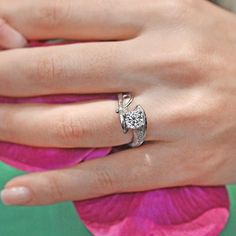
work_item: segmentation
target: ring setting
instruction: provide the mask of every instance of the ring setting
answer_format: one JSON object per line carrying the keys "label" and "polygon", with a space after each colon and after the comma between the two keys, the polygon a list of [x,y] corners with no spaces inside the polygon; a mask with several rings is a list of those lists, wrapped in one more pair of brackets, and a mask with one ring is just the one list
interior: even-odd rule
{"label": "ring setting", "polygon": [[120,93],[118,96],[118,109],[115,111],[119,114],[120,118],[121,127],[122,127],[124,133],[127,133],[129,129],[133,131],[133,137],[132,141],[128,145],[131,147],[136,147],[140,146],[144,143],[146,135],[147,127],[147,120],[145,112],[141,105],[137,105],[134,110],[130,111],[129,112],[129,107],[133,101],[133,98],[131,94],[127,93]]}

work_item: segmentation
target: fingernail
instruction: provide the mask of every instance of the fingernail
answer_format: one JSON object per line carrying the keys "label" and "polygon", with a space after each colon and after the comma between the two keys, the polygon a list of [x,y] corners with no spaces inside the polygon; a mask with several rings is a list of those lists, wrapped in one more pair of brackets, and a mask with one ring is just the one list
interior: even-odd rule
{"label": "fingernail", "polygon": [[[23,47],[27,45],[27,40],[17,31],[11,27],[9,25],[2,20],[0,18],[0,26],[1,24],[0,37],[0,42],[2,47],[7,49],[14,48],[19,48]],[[1,23],[2,22],[4,22],[5,23]]]}
{"label": "fingernail", "polygon": [[2,190],[0,195],[2,200],[3,204],[8,205],[23,205],[28,203],[31,199],[32,198],[31,193],[29,189],[25,187],[15,187],[11,188]]}
{"label": "fingernail", "polygon": [[21,34],[17,33],[16,32],[14,37],[12,37],[12,43],[13,47],[19,48],[23,47],[27,45],[27,41],[26,40]]}
{"label": "fingernail", "polygon": [[11,29],[11,30],[9,29],[8,33],[9,33],[6,37],[7,40],[8,38],[6,45],[6,47],[11,48],[21,48],[27,45],[27,42],[25,38],[19,33]]}

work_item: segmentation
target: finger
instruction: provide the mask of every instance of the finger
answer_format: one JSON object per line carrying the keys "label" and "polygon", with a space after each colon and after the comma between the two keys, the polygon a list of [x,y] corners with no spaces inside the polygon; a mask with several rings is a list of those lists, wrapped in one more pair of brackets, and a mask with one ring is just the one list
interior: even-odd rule
{"label": "finger", "polygon": [[[135,149],[131,149],[121,152],[113,154],[108,157],[85,162],[75,167],[68,169],[56,170],[43,173],[36,173],[22,176],[14,179],[7,183],[5,187],[8,191],[3,192],[2,196],[5,203],[10,204],[39,205],[50,204],[65,201],[83,200],[98,197],[115,193],[142,191],[183,184],[183,180],[186,176],[181,174],[183,172],[175,172],[181,170],[180,158],[176,158],[177,147],[170,147],[165,143],[156,144],[156,143],[147,144]],[[171,170],[167,175],[165,170]],[[16,188],[12,192],[11,188]],[[19,194],[17,194],[17,187]]]}
{"label": "finger", "polygon": [[42,0],[32,1],[24,0],[20,1],[17,0],[11,1],[1,5],[0,14],[11,23],[14,27],[25,35],[29,39],[40,39],[59,38],[87,40],[108,40],[127,39],[135,36],[140,29],[140,26],[135,24],[131,19],[135,12],[133,9],[137,4],[128,4],[124,1],[118,2],[114,0],[110,1],[102,0],[103,1],[92,0],[88,1],[84,0],[80,1],[74,0]]}
{"label": "finger", "polygon": [[[5,96],[32,96],[54,94],[83,93],[110,93],[123,91],[124,87],[123,83],[126,83],[125,88],[128,92],[134,86],[122,80],[130,76],[127,70],[128,58],[128,51],[125,43],[111,42],[109,43],[91,43],[70,45],[28,49],[14,50],[2,52],[0,56],[0,76],[1,80],[0,95]],[[14,64],[14,70],[11,69]]]}
{"label": "finger", "polygon": [[26,46],[27,42],[23,36],[15,30],[8,25],[4,20],[0,19],[0,47],[1,49],[5,49],[20,48]]}
{"label": "finger", "polygon": [[37,105],[33,104],[0,105],[0,140],[5,141],[33,146],[48,147],[70,148],[73,147],[101,147],[114,146],[129,143],[132,139],[131,134],[124,134],[121,127],[118,116],[115,111],[117,107],[117,101],[107,100],[98,101],[75,104],[63,105],[47,105],[43,104]]}

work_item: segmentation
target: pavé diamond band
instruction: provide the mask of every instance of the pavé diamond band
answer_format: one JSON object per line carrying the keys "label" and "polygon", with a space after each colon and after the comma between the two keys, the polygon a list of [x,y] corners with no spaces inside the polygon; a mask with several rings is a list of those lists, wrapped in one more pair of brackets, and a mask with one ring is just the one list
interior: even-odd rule
{"label": "pav\u00e9 diamond band", "polygon": [[137,105],[133,111],[129,111],[128,109],[131,104],[133,100],[133,97],[128,93],[121,93],[119,94],[118,95],[118,108],[115,112],[119,113],[121,125],[124,133],[127,133],[129,129],[133,130],[133,139],[129,145],[131,147],[137,147],[141,145],[142,145],[145,140],[146,133],[147,127],[147,120],[145,112],[143,108],[139,105]]}

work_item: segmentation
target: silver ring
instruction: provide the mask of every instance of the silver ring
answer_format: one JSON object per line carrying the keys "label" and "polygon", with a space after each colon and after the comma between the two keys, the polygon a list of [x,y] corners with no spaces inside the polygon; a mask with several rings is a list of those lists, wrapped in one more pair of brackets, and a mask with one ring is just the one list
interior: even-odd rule
{"label": "silver ring", "polygon": [[123,130],[124,133],[127,133],[130,128],[133,132],[133,137],[132,141],[128,145],[131,147],[136,147],[140,146],[144,143],[146,135],[147,127],[147,120],[145,112],[141,105],[137,105],[133,111],[129,111],[129,107],[133,101],[133,98],[131,94],[127,93],[121,93],[119,94],[118,95],[118,108],[115,112],[119,114],[121,126]]}

